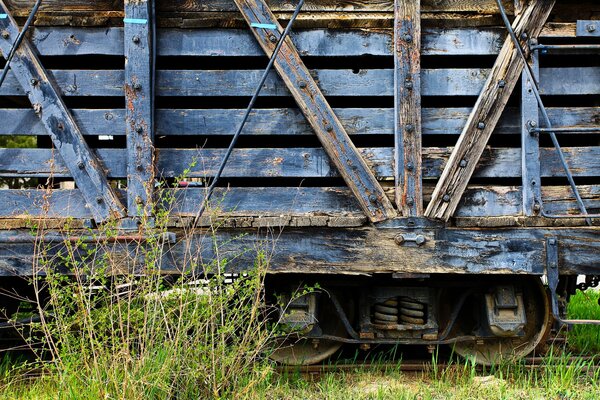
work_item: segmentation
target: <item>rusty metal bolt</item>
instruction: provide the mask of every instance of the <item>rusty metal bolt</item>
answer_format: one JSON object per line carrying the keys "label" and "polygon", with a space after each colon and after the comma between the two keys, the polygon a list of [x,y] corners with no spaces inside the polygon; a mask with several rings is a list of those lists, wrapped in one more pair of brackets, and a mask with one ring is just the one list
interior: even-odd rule
{"label": "rusty metal bolt", "polygon": [[298,86],[300,89],[304,89],[308,86],[307,85],[306,81],[303,80],[299,80],[298,82]]}
{"label": "rusty metal bolt", "polygon": [[483,130],[486,126],[486,124],[482,121],[480,121],[477,126],[478,129]]}
{"label": "rusty metal bolt", "polygon": [[423,245],[426,241],[426,238],[422,235],[417,235],[415,239],[416,244],[419,246]]}
{"label": "rusty metal bolt", "polygon": [[5,39],[9,39],[10,35],[10,34],[7,30],[3,30],[1,34],[2,38]]}
{"label": "rusty metal bolt", "polygon": [[139,44],[141,40],[139,36],[138,35],[134,35],[132,39],[133,43],[138,44]]}
{"label": "rusty metal bolt", "polygon": [[461,168],[465,168],[467,165],[467,160],[463,159],[462,159],[459,164],[459,165]]}
{"label": "rusty metal bolt", "polygon": [[445,194],[442,199],[445,202],[449,202],[450,200],[451,199],[449,194]]}
{"label": "rusty metal bolt", "polygon": [[403,235],[400,234],[395,236],[394,240],[397,245],[402,245],[404,243],[405,239]]}
{"label": "rusty metal bolt", "polygon": [[278,41],[277,37],[274,35],[270,35],[269,38],[270,42],[275,43]]}
{"label": "rusty metal bolt", "polygon": [[589,24],[586,26],[586,30],[591,33],[596,31],[597,28],[595,24]]}

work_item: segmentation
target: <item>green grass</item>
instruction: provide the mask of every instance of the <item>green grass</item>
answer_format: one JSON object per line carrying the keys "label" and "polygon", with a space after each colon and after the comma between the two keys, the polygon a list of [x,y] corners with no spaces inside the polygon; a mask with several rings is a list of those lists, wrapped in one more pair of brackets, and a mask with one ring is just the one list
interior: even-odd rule
{"label": "green grass", "polygon": [[[577,291],[577,294],[571,298],[568,307],[568,317],[574,319],[593,319],[600,320],[600,306],[598,302],[600,298],[600,291],[594,290],[588,290],[584,292]],[[567,333],[568,341],[573,350],[577,352],[590,353],[594,354],[600,352],[600,326],[586,325],[576,325]]]}

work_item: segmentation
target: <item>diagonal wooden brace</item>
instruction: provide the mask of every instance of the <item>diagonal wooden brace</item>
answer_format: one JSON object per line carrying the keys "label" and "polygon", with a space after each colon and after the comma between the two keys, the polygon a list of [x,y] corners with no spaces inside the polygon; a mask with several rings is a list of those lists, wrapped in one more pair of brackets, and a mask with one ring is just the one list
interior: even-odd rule
{"label": "diagonal wooden brace", "polygon": [[[275,62],[275,67],[321,142],[324,149],[357,199],[361,207],[372,222],[379,222],[396,216],[396,212],[384,191],[352,142],[344,128],[334,113],[309,71],[303,63],[297,50],[288,36],[283,44]],[[253,33],[267,56],[271,56],[283,30],[264,0],[234,0]]]}
{"label": "diagonal wooden brace", "polygon": [[[430,202],[425,213],[426,217],[438,219],[447,221],[454,213],[490,137],[517,83],[523,69],[524,64],[510,37],[507,37],[474,108],[471,113],[445,168],[436,186]],[[522,42],[522,46],[528,55],[529,51],[526,45],[528,38],[537,37],[540,33],[554,5],[555,0],[531,0],[528,5],[514,21],[513,26],[515,32]]]}
{"label": "diagonal wooden brace", "polygon": [[[50,77],[43,67],[27,39],[24,40],[16,51],[10,66],[13,74],[26,93],[37,114],[80,190],[97,222],[102,222],[111,217],[123,217],[123,207],[113,190],[109,185],[105,174],[98,160],[87,145],[82,134],[59,94],[58,90]],[[0,14],[6,14],[5,18],[0,18],[0,50],[6,58],[19,32],[19,28],[15,21],[8,11],[4,1],[0,0]]]}

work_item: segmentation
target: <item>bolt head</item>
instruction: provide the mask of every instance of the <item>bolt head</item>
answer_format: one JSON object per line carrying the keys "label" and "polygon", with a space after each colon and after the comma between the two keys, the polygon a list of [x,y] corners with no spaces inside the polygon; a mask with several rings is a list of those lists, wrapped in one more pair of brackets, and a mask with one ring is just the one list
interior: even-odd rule
{"label": "bolt head", "polygon": [[136,169],[139,171],[143,171],[144,168],[143,165],[139,164],[136,166]]}
{"label": "bolt head", "polygon": [[413,82],[408,79],[407,79],[404,84],[405,88],[410,90],[413,89]]}
{"label": "bolt head", "polygon": [[38,80],[34,78],[33,77],[30,81],[30,83],[32,86],[36,86],[38,84]]}
{"label": "bolt head", "polygon": [[302,80],[301,80],[299,81],[298,82],[298,87],[302,89],[304,89],[308,86],[307,85],[306,81]]}
{"label": "bolt head", "polygon": [[275,43],[278,41],[277,37],[274,35],[270,35],[269,38],[270,42]]}
{"label": "bolt head", "polygon": [[327,124],[325,125],[325,129],[328,133],[329,132],[333,131],[333,126],[331,124]]}
{"label": "bolt head", "polygon": [[541,211],[541,206],[539,202],[535,202],[533,205],[533,211],[537,213],[537,212]]}
{"label": "bolt head", "polygon": [[142,85],[139,83],[134,83],[133,85],[133,89],[137,91],[140,91],[142,89]]}
{"label": "bolt head", "polygon": [[413,38],[410,34],[405,34],[403,37],[403,39],[407,42],[412,42]]}
{"label": "bolt head", "polygon": [[528,34],[525,32],[524,31],[521,35],[521,39],[524,40],[526,40],[528,38]]}
{"label": "bolt head", "polygon": [[397,245],[402,245],[404,243],[405,239],[403,235],[402,234],[398,234],[400,235],[395,236],[394,240]]}
{"label": "bolt head", "polygon": [[591,33],[596,31],[597,28],[595,24],[590,24],[586,26],[586,30]]}
{"label": "bolt head", "polygon": [[483,130],[486,126],[486,124],[482,121],[480,121],[477,126],[479,128],[477,129]]}
{"label": "bolt head", "polygon": [[104,202],[102,201],[104,201],[102,197],[97,197],[96,200],[97,203],[100,204]]}
{"label": "bolt head", "polygon": [[450,200],[450,195],[446,194],[445,194],[442,199],[445,202],[449,202]]}
{"label": "bolt head", "polygon": [[467,165],[467,161],[464,159],[460,161],[459,165],[461,168],[465,168]]}
{"label": "bolt head", "polygon": [[556,245],[557,242],[555,238],[550,238],[548,241],[549,244],[552,245]]}
{"label": "bolt head", "polygon": [[142,41],[141,40],[139,36],[138,35],[134,35],[132,39],[133,43],[138,44]]}
{"label": "bolt head", "polygon": [[414,205],[414,200],[412,198],[408,198],[406,201],[406,203],[409,207],[410,206]]}
{"label": "bolt head", "polygon": [[369,201],[373,204],[375,204],[377,201],[377,196],[376,196],[372,194],[372,195],[369,196]]}
{"label": "bolt head", "polygon": [[406,132],[413,132],[414,130],[414,125],[410,124],[407,124],[405,127]]}
{"label": "bolt head", "polygon": [[504,88],[506,85],[506,81],[504,80],[500,80],[498,83],[498,87],[500,88]]}
{"label": "bolt head", "polygon": [[8,31],[4,30],[3,30],[1,34],[2,38],[4,39],[8,39],[10,37],[10,33]]}
{"label": "bolt head", "polygon": [[426,238],[422,235],[417,235],[415,239],[416,244],[420,246],[424,244],[426,242]]}
{"label": "bolt head", "polygon": [[406,168],[408,171],[412,171],[414,170],[414,166],[413,163],[409,163],[411,162],[407,163]]}
{"label": "bolt head", "polygon": [[136,129],[136,131],[138,134],[142,134],[144,131],[143,127],[142,126],[138,126]]}
{"label": "bolt head", "polygon": [[83,170],[85,167],[85,165],[83,161],[79,161],[77,165],[79,169]]}
{"label": "bolt head", "polygon": [[537,122],[532,120],[528,121],[528,126],[532,128],[536,128],[537,126]]}

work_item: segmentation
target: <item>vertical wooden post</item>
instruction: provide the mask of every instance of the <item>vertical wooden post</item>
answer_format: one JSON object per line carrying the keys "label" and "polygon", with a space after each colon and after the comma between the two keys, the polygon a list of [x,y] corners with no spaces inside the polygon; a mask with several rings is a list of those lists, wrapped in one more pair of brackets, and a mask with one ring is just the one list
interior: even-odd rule
{"label": "vertical wooden post", "polygon": [[[529,81],[527,73],[523,71],[522,77],[521,114],[522,146],[522,185],[523,207],[523,214],[527,216],[531,216],[539,214],[541,207],[541,189],[539,139],[539,134],[531,132],[531,129],[539,126],[539,112],[537,100],[531,87],[537,83]],[[534,79],[539,79],[539,64],[538,51],[532,52],[530,64],[534,73]]]}
{"label": "vertical wooden post", "polygon": [[126,134],[128,161],[127,174],[128,217],[142,216],[148,216],[152,207],[152,194],[154,183],[153,117],[152,48],[152,0],[125,0],[124,38],[125,70]]}
{"label": "vertical wooden post", "polygon": [[420,22],[420,0],[395,0],[394,11],[394,77],[395,125],[394,129],[395,139],[395,189],[396,204],[404,216],[420,216],[423,212],[421,164],[421,97],[420,64],[421,31]]}

